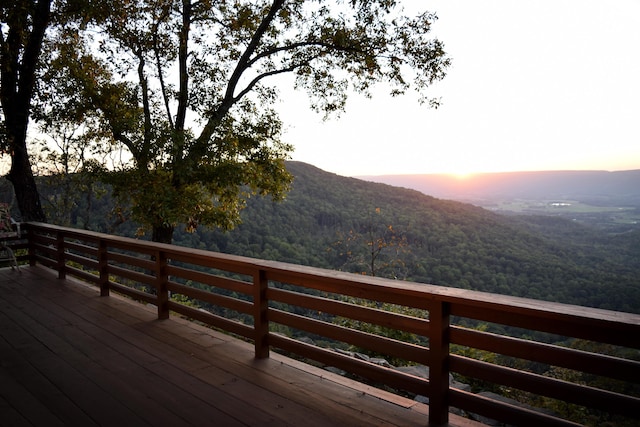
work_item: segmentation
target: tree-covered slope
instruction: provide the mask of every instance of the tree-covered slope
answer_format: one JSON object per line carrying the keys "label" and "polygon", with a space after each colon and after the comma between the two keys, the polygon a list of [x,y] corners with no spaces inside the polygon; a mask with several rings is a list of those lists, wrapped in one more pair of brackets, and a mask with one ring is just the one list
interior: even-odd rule
{"label": "tree-covered slope", "polygon": [[552,218],[527,217],[509,218],[468,204],[436,199],[415,191],[330,174],[305,163],[290,162],[287,167],[295,177],[291,192],[283,203],[260,198],[251,199],[242,215],[244,223],[229,233],[200,229],[194,234],[178,233],[175,240],[177,244],[248,256],[396,278],[400,279],[612,309],[622,311],[640,312],[640,235],[634,233],[616,237],[568,221]]}

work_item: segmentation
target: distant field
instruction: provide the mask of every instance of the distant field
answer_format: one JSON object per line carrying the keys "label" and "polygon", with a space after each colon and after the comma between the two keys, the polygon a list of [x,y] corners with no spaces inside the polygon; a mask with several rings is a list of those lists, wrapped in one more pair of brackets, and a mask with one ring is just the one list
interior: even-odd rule
{"label": "distant field", "polygon": [[533,211],[538,213],[553,214],[588,213],[603,213],[608,212],[612,213],[635,212],[634,208],[625,207],[603,206],[594,206],[577,201],[559,200],[534,200],[505,200],[481,206],[491,210],[504,210],[514,212],[531,212]]}
{"label": "distant field", "polygon": [[640,227],[640,212],[637,208],[616,206],[595,206],[577,201],[561,200],[505,200],[503,201],[494,201],[490,203],[478,203],[482,207],[500,213],[525,214],[559,216],[565,217],[594,225],[607,227],[618,226],[632,226],[632,228]]}

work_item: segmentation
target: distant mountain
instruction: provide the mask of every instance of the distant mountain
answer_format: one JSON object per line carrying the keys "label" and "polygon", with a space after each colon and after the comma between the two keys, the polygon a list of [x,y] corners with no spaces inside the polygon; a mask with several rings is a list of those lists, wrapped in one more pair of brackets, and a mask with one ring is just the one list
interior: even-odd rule
{"label": "distant mountain", "polygon": [[611,205],[640,206],[640,169],[616,172],[596,171],[554,171],[532,172],[490,173],[476,174],[462,179],[451,175],[431,174],[362,176],[357,177],[364,180],[381,183],[418,190],[428,195],[455,200],[474,201],[505,199],[545,199],[574,200],[595,205]]}

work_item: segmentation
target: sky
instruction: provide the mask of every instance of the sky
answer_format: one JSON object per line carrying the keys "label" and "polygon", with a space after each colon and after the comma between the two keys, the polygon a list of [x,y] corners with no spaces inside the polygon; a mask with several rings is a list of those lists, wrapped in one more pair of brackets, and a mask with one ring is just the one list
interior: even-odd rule
{"label": "sky", "polygon": [[640,0],[404,0],[406,12],[429,10],[439,15],[432,32],[444,43],[452,62],[446,78],[426,92],[431,97],[441,97],[442,106],[436,110],[419,104],[416,95],[411,94],[398,98],[388,96],[388,88],[381,85],[370,100],[351,94],[345,113],[339,118],[325,122],[308,108],[309,103],[304,93],[284,91],[280,111],[287,128],[283,140],[294,145],[292,159],[307,162],[325,170],[347,176],[398,174],[447,173],[463,176],[480,172],[559,170],[621,170],[640,169]]}

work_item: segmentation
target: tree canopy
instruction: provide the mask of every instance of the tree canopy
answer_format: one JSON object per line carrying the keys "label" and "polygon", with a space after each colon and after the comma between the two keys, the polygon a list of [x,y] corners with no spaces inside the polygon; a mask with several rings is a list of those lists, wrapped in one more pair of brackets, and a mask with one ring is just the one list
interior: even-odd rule
{"label": "tree canopy", "polygon": [[131,208],[132,218],[153,230],[152,240],[170,242],[176,225],[182,223],[194,230],[200,224],[229,229],[238,224],[246,199],[255,193],[283,199],[292,178],[283,165],[293,148],[281,141],[282,122],[274,108],[279,99],[277,75],[294,75],[296,88],[307,91],[311,108],[328,117],[342,112],[349,93],[357,92],[369,96],[374,85],[383,81],[395,96],[415,88],[426,102],[438,103],[427,96],[428,85],[443,78],[450,63],[441,42],[429,35],[436,15],[426,12],[414,17],[405,16],[399,2],[389,0],[347,1],[289,0],[250,1],[166,0],[99,0],[77,15],[79,19],[57,28],[51,37],[56,42],[42,76],[43,88],[36,111],[42,123],[81,123],[86,145],[91,140],[100,151],[122,153],[123,163],[104,165],[111,168],[108,178],[121,202]]}

